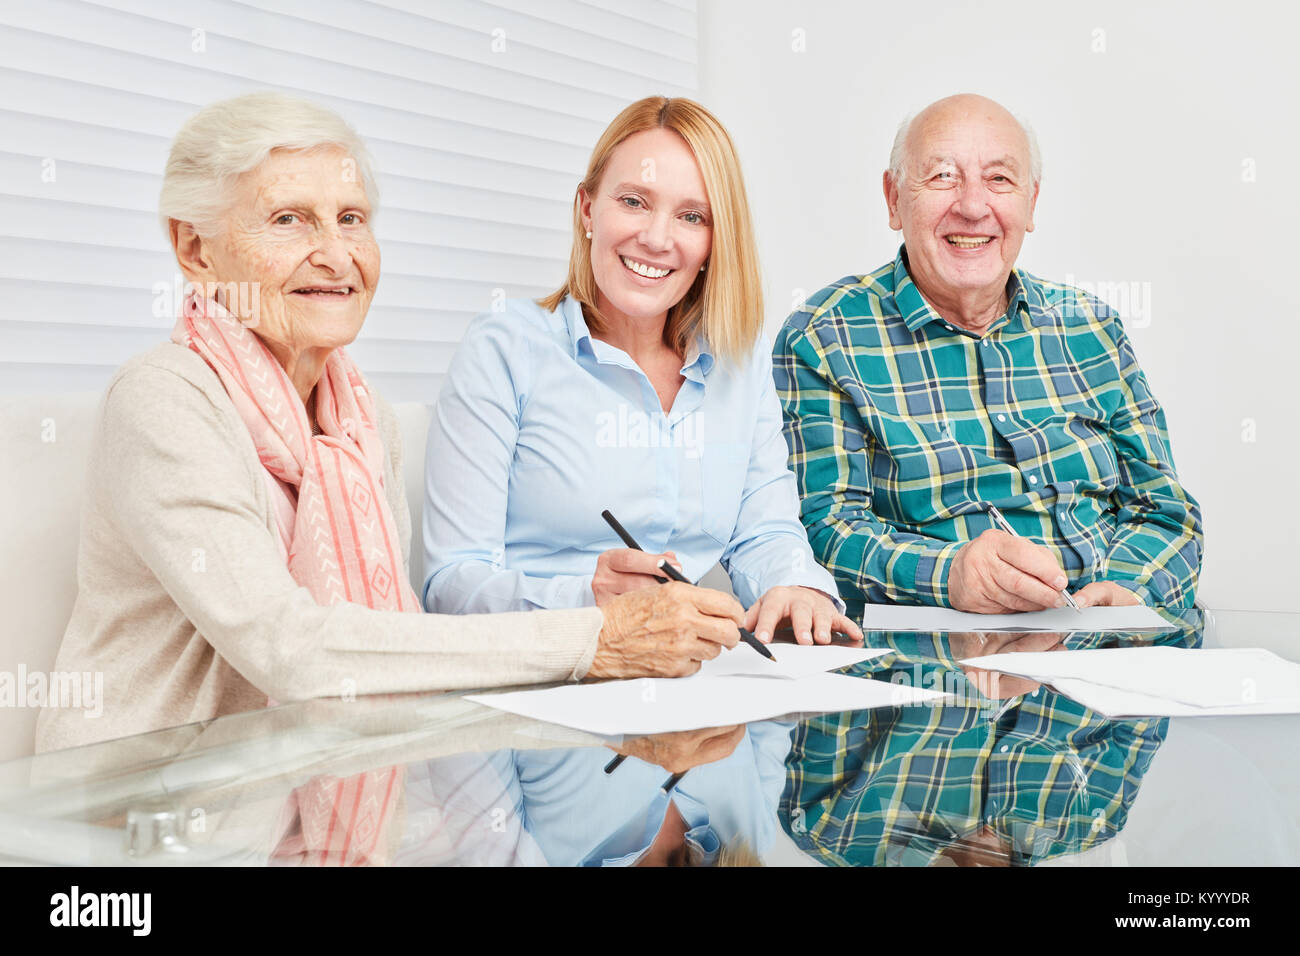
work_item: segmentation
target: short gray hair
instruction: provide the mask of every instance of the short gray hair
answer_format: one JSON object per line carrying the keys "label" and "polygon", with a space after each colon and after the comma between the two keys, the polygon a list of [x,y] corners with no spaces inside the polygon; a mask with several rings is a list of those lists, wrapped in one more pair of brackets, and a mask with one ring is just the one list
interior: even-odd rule
{"label": "short gray hair", "polygon": [[[898,128],[891,151],[888,171],[892,182],[900,183],[905,173],[906,157],[906,142],[914,121],[920,113],[916,112],[905,118]],[[1036,135],[1031,125],[1019,115],[1012,114],[1028,141],[1031,179],[1034,185],[1041,183],[1042,177],[1042,158]]]}
{"label": "short gray hair", "polygon": [[219,232],[220,222],[230,207],[234,180],[260,165],[274,149],[309,150],[325,146],[339,146],[353,158],[373,212],[378,207],[378,193],[367,148],[353,128],[334,112],[307,100],[272,92],[248,94],[210,104],[191,117],[175,136],[165,169],[159,201],[159,214],[164,229],[170,236],[170,219],[189,223],[204,237]]}

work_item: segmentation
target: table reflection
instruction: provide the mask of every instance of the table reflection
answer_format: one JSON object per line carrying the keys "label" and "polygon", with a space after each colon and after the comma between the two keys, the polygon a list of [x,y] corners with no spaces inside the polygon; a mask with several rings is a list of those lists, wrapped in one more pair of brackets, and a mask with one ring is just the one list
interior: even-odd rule
{"label": "table reflection", "polygon": [[[833,865],[1031,865],[1079,854],[1117,840],[1169,730],[1169,718],[1109,719],[1034,681],[979,667],[977,658],[1008,651],[1053,651],[1156,643],[1201,647],[1201,617],[1191,612],[1166,634],[869,633],[866,642],[888,653],[845,670],[854,676],[942,690],[950,695],[934,704],[782,718],[739,726],[608,740],[483,707],[454,695],[411,695],[299,703],[0,765],[0,859],[16,862],[170,865],[225,863],[280,865],[319,862],[285,851],[286,820],[313,783],[399,766],[400,800],[380,852],[354,862],[430,865],[574,866],[725,865],[807,861]],[[1149,817],[1194,780],[1209,800],[1219,783],[1229,806],[1256,807],[1265,776],[1207,770],[1228,759],[1199,728],[1246,734],[1241,744],[1267,756],[1290,740],[1288,717],[1194,720],[1171,748],[1143,815],[1133,814],[1134,853],[1166,860],[1171,840]],[[1256,809],[1217,823],[1227,845],[1195,849],[1221,859],[1262,844],[1255,821],[1269,819],[1279,859],[1294,860],[1293,821],[1282,810],[1267,817]],[[1298,778],[1286,761],[1261,762],[1278,808],[1293,806]],[[362,842],[373,836],[360,813],[336,823]],[[626,757],[612,774],[604,769],[616,753]],[[667,792],[668,777],[685,772]]]}
{"label": "table reflection", "polygon": [[[791,740],[792,722],[766,721],[738,727],[639,738],[617,746],[538,750],[505,750],[435,759],[407,766],[406,832],[394,862],[400,865],[421,865],[700,866],[757,864],[777,833],[776,806],[785,783],[785,763]],[[603,770],[615,751],[631,754],[612,774]],[[668,775],[688,771],[668,793],[663,788]]]}
{"label": "table reflection", "polygon": [[1141,639],[1115,634],[871,634],[868,641],[894,652],[850,669],[848,673],[949,691],[953,696],[940,704],[839,713],[811,718],[796,725],[788,765],[788,783],[778,809],[782,826],[800,848],[824,863],[835,865],[1030,865],[1102,844],[1122,830],[1143,778],[1168,731],[1168,718],[1109,719],[1038,683],[961,665],[960,659],[1015,650],[1078,649],[1156,643],[1200,647],[1200,618],[1189,614],[1178,631]]}

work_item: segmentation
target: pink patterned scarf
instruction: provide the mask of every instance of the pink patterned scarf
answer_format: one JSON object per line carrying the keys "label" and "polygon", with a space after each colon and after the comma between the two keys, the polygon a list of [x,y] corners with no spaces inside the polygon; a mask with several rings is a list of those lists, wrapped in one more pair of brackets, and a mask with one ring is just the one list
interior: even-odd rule
{"label": "pink patterned scarf", "polygon": [[[313,393],[320,434],[314,436],[306,410],[289,376],[259,338],[216,302],[191,292],[186,298],[171,339],[199,354],[218,376],[252,436],[275,503],[282,546],[291,576],[323,606],[347,601],[378,609],[421,612],[420,604],[406,577],[396,525],[381,481],[385,452],[376,427],[374,403],[361,373],[341,348],[333,350]],[[345,778],[317,777],[292,792],[273,857],[280,861],[343,865],[387,862],[390,832],[403,784],[403,769],[395,767]]]}

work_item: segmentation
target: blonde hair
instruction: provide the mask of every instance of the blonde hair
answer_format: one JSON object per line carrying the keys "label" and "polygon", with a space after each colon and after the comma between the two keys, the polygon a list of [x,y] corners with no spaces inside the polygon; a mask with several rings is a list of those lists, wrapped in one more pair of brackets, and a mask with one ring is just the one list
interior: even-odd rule
{"label": "blonde hair", "polygon": [[596,305],[597,289],[591,263],[590,248],[581,214],[581,191],[594,195],[615,148],[633,134],[654,129],[670,129],[684,140],[699,165],[711,210],[712,244],[706,270],[698,275],[683,298],[669,309],[664,335],[666,342],[683,354],[700,331],[717,356],[738,362],[749,356],[763,325],[762,290],[751,218],[738,157],[730,135],[713,114],[691,99],[654,96],[632,103],[617,116],[598,140],[574,201],[574,238],[566,282],[560,289],[537,302],[553,312],[566,295],[571,295],[582,305],[588,326],[594,332],[603,332],[609,323]]}
{"label": "blonde hair", "polygon": [[164,231],[170,233],[170,219],[190,223],[201,236],[219,233],[222,221],[231,206],[235,179],[263,163],[273,149],[310,150],[325,146],[339,146],[350,155],[372,208],[372,215],[378,211],[378,194],[367,148],[353,128],[334,112],[307,100],[274,92],[250,93],[207,105],[188,119],[174,138],[164,173],[159,202],[159,215]]}
{"label": "blonde hair", "polygon": [[714,867],[763,867],[764,865],[760,857],[748,843],[742,839],[730,844],[723,844],[714,863]]}

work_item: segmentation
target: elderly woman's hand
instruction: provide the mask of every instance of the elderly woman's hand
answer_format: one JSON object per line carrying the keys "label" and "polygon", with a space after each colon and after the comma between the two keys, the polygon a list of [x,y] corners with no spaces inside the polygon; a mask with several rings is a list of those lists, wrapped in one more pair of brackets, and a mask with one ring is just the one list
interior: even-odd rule
{"label": "elderly woman's hand", "polygon": [[863,636],[861,630],[853,621],[839,612],[830,597],[817,589],[797,587],[772,587],[745,613],[745,625],[761,642],[770,643],[778,623],[788,619],[796,642],[802,644],[827,644],[832,641],[832,631],[838,631],[859,642]]}
{"label": "elderly woman's hand", "polygon": [[702,661],[718,656],[724,647],[733,647],[739,640],[738,626],[743,619],[743,609],[734,598],[719,591],[676,582],[633,591],[610,599],[603,607],[604,619],[597,651],[587,675],[600,678],[678,677],[696,673]]}
{"label": "elderly woman's hand", "polygon": [[617,753],[657,765],[671,773],[683,773],[697,766],[718,761],[729,757],[743,738],[746,729],[744,724],[644,736],[625,740],[617,746],[609,746]]}

